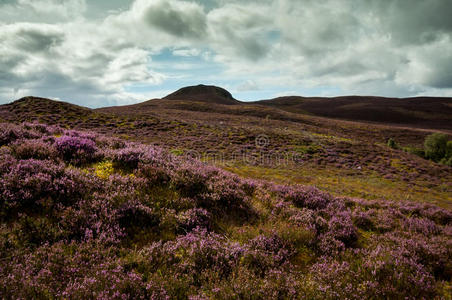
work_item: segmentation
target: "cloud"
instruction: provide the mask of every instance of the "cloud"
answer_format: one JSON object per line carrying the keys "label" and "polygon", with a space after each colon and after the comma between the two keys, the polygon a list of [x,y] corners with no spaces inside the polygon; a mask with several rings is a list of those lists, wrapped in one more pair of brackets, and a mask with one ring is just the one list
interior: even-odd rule
{"label": "cloud", "polygon": [[51,23],[60,22],[65,20],[79,18],[85,13],[87,6],[85,0],[6,0],[0,1],[0,10],[2,13],[0,16],[0,21],[15,22],[36,22]]}
{"label": "cloud", "polygon": [[452,4],[449,0],[373,0],[365,1],[343,0],[256,0],[252,1],[230,0],[143,0],[92,2],[80,0],[2,0],[0,6],[0,101],[4,103],[22,95],[31,94],[70,100],[88,106],[128,103],[145,99],[156,91],[191,82],[221,82],[240,91],[250,91],[260,88],[259,94],[268,90],[281,91],[313,90],[327,93],[366,94],[393,96],[405,96],[425,94],[440,95],[452,95],[452,19],[448,17]]}
{"label": "cloud", "polygon": [[150,26],[154,26],[169,34],[177,37],[192,38],[203,38],[206,33],[206,18],[203,7],[199,4],[183,1],[177,1],[157,0],[152,2],[144,1],[137,1],[134,6],[143,8],[143,16],[145,20]]}
{"label": "cloud", "polygon": [[[0,38],[3,42],[0,47],[0,99],[5,102],[15,97],[30,95],[36,95],[64,99],[70,98],[77,103],[93,107],[101,106],[105,103],[116,104],[127,103],[140,100],[140,96],[126,91],[130,86],[137,84],[157,85],[165,76],[149,69],[150,57],[149,52],[120,41],[112,42],[109,29],[96,24],[68,23],[62,25],[35,23],[17,23],[7,25],[0,25]],[[100,37],[93,40],[92,35]]]}
{"label": "cloud", "polygon": [[380,28],[386,33],[390,35],[395,43],[412,45],[427,44],[440,38],[445,34],[450,36],[452,29],[452,18],[449,17],[452,10],[452,2],[445,0],[412,0],[408,1],[396,0],[372,0],[369,8],[370,12],[378,16]]}
{"label": "cloud", "polygon": [[452,88],[452,42],[451,38],[442,38],[444,39],[423,46],[411,49],[407,54],[407,63],[404,68],[400,68],[397,73],[397,82],[404,84],[416,84],[428,87],[441,88]]}
{"label": "cloud", "polygon": [[256,91],[260,89],[258,85],[255,81],[251,80],[248,80],[244,82],[237,86],[237,91],[242,91],[240,92],[247,91]]}
{"label": "cloud", "polygon": [[271,46],[271,41],[267,39],[267,36],[272,29],[271,25],[272,23],[270,7],[266,6],[261,6],[251,3],[239,5],[234,3],[222,6],[211,11],[207,16],[209,28],[210,45],[216,52],[241,59],[243,58],[255,61],[264,57],[268,52]]}

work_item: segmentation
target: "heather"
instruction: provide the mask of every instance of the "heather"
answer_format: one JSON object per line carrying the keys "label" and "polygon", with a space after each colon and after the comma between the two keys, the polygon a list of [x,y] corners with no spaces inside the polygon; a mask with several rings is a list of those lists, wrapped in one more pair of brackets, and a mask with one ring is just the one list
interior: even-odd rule
{"label": "heather", "polygon": [[[403,200],[426,202],[445,207],[450,207],[452,173],[446,158],[437,163],[424,157],[424,141],[430,132],[426,130],[419,130],[414,127],[378,126],[366,123],[347,122],[295,113],[260,105],[221,105],[213,103],[188,102],[172,100],[157,100],[129,106],[114,107],[92,110],[67,103],[40,98],[28,97],[0,107],[0,119],[20,125],[24,121],[45,123],[73,129],[86,130],[119,137],[118,145],[110,145],[114,148],[126,141],[137,141],[141,143],[153,144],[177,155],[195,157],[211,163],[245,177],[264,179],[285,184],[313,185],[335,195],[372,199]],[[102,165],[96,165],[98,172],[105,173],[111,165],[136,164],[137,156],[129,156],[130,162],[121,162],[120,153],[110,161],[101,161]],[[97,150],[92,156],[88,151],[87,155],[80,155],[79,160],[96,161]],[[447,127],[450,122],[438,118],[438,131]],[[263,137],[263,144],[256,147],[257,137]],[[387,143],[390,138],[396,143],[395,148]],[[57,138],[71,133],[57,132]],[[43,126],[30,123],[26,126]],[[0,133],[0,144],[4,142]]]}
{"label": "heather", "polygon": [[359,299],[366,298],[389,299],[446,299],[451,297],[452,259],[452,212],[431,204],[406,201],[387,201],[335,196],[311,186],[299,185],[283,185],[265,181],[245,179],[197,160],[173,155],[158,147],[106,136],[39,124],[0,124],[0,298],[136,299],[210,299]]}

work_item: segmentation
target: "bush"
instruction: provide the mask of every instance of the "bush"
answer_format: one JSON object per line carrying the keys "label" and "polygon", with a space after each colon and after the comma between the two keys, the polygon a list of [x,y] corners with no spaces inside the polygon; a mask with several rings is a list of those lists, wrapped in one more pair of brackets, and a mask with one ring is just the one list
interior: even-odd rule
{"label": "bush", "polygon": [[451,140],[447,142],[446,147],[446,156],[444,157],[448,158],[451,158],[452,156],[452,140]]}
{"label": "bush", "polygon": [[132,235],[139,231],[143,229],[150,229],[159,225],[160,221],[160,216],[152,209],[136,201],[129,201],[121,206],[118,211],[118,221],[120,226],[126,230],[129,235]]}
{"label": "bush", "polygon": [[447,150],[448,144],[448,136],[445,134],[438,133],[434,133],[426,137],[424,144],[426,158],[430,159],[436,162],[438,162],[442,159],[446,157]]}
{"label": "bush", "polygon": [[331,200],[331,196],[328,194],[317,189],[318,188],[310,187],[299,186],[289,190],[285,195],[287,199],[293,202],[295,206],[302,208],[305,207],[311,209],[322,209],[326,207]]}
{"label": "bush", "polygon": [[313,265],[310,271],[314,279],[315,288],[312,297],[320,299],[416,299],[420,298],[429,299],[434,298],[435,292],[434,279],[431,274],[402,248],[379,247],[374,250],[369,251],[365,250],[350,254],[351,258],[345,261],[331,260],[327,259]]}
{"label": "bush", "polygon": [[137,168],[139,163],[144,157],[144,150],[136,147],[129,147],[115,151],[112,158],[114,168],[118,168],[123,169],[129,171]]}
{"label": "bush", "polygon": [[22,140],[15,142],[12,146],[13,151],[16,157],[20,159],[32,159],[30,158],[39,159],[55,159],[57,156],[57,152],[55,148],[41,139],[34,139],[32,140]]}
{"label": "bush", "polygon": [[450,141],[448,141],[446,145],[446,152],[445,157],[439,162],[448,166],[452,166],[452,140]]}
{"label": "bush", "polygon": [[57,165],[50,161],[43,161],[31,159],[29,160],[21,160],[16,162],[8,168],[0,171],[0,194],[1,198],[0,207],[7,209],[19,209],[48,206],[53,201],[60,202],[68,202],[79,194],[84,188],[74,180],[75,174],[66,171],[63,165]]}
{"label": "bush", "polygon": [[204,228],[210,231],[211,227],[211,214],[207,210],[200,208],[193,208],[183,212],[177,216],[177,219],[180,229],[185,232],[188,232],[196,228]]}
{"label": "bush", "polygon": [[55,145],[56,143],[56,148],[66,162],[72,163],[78,165],[90,162],[94,160],[96,156],[95,155],[98,150],[95,143],[92,139],[82,137],[70,136],[66,135],[56,139]]}
{"label": "bush", "polygon": [[394,139],[390,138],[389,137],[387,144],[390,148],[394,149],[398,149],[399,147],[395,141]]}

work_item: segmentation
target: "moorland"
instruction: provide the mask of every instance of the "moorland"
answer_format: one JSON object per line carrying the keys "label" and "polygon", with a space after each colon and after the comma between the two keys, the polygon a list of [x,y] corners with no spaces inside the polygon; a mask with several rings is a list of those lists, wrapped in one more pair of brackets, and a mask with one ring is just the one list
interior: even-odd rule
{"label": "moorland", "polygon": [[426,299],[451,297],[452,262],[452,151],[452,99],[427,97],[400,99],[357,96],[330,98],[287,97],[253,102],[240,102],[227,91],[217,87],[201,85],[183,88],[161,99],[154,99],[132,105],[90,109],[65,102],[30,96],[0,106],[0,297],[5,298],[63,298],[246,299],[335,299],[339,298]]}

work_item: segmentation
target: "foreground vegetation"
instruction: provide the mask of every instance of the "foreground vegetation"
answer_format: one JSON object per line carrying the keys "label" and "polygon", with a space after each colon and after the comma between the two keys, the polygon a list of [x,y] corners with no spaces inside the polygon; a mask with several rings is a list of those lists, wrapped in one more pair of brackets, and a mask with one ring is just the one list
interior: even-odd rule
{"label": "foreground vegetation", "polygon": [[287,298],[326,299],[349,298],[418,299],[451,298],[452,256],[452,212],[431,204],[403,201],[397,202],[335,196],[312,187],[300,185],[280,185],[265,181],[246,179],[197,161],[175,156],[159,148],[105,136],[34,124],[15,125],[0,124],[0,298],[94,298],[113,299],[142,298],[165,299],[202,299],[209,298],[282,299]]}

